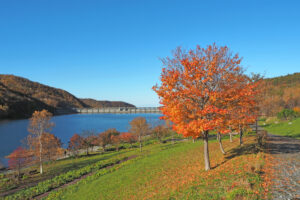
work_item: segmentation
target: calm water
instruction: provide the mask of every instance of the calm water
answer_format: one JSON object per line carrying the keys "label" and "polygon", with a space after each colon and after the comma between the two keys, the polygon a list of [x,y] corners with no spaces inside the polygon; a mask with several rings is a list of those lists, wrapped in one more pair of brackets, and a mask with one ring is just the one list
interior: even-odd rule
{"label": "calm water", "polygon": [[[158,118],[162,115],[158,114],[152,114],[146,113],[148,114],[78,114],[58,116],[53,117],[52,121],[55,123],[55,127],[53,128],[51,132],[61,139],[64,144],[64,147],[66,147],[70,138],[71,138],[74,133],[80,133],[85,130],[93,130],[98,133],[104,131],[109,128],[116,128],[118,131],[123,132],[128,131],[129,127],[129,122],[136,117],[145,117],[149,123],[154,124],[158,124],[163,122]],[[4,157],[12,152],[16,148],[21,145],[21,140],[27,136],[28,134],[27,128],[30,120],[12,120],[10,121],[0,121],[0,161],[6,165],[7,165],[7,161]]]}

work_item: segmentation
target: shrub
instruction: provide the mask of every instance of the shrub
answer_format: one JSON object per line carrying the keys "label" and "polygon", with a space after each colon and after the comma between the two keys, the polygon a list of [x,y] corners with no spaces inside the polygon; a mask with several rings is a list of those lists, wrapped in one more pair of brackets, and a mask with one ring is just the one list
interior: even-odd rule
{"label": "shrub", "polygon": [[298,115],[299,117],[299,114],[293,110],[289,109],[284,109],[278,113],[277,116],[279,119],[290,120],[296,118]]}

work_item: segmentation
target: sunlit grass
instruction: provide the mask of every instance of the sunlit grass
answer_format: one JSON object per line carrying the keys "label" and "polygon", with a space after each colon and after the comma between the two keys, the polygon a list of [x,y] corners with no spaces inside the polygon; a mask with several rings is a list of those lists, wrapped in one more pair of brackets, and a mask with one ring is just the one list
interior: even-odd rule
{"label": "sunlit grass", "polygon": [[195,143],[189,141],[178,143],[174,145],[170,144],[153,145],[146,148],[147,155],[113,172],[100,177],[90,182],[80,183],[64,189],[61,198],[64,199],[223,199],[244,199],[260,199],[263,193],[261,185],[262,181],[260,175],[263,163],[263,154],[258,152],[256,148],[256,142],[254,136],[248,136],[243,147],[239,147],[237,139],[231,144],[228,140],[224,140],[224,145],[225,149],[228,153],[224,157],[220,152],[218,144],[214,140],[210,142],[210,153],[212,170],[208,172],[204,171],[203,162],[203,149],[202,140]]}
{"label": "sunlit grass", "polygon": [[280,121],[276,123],[273,121],[270,123],[265,123],[267,124],[261,123],[262,127],[270,133],[272,134],[284,136],[300,139],[300,118],[298,118],[290,121],[284,121],[280,122]]}

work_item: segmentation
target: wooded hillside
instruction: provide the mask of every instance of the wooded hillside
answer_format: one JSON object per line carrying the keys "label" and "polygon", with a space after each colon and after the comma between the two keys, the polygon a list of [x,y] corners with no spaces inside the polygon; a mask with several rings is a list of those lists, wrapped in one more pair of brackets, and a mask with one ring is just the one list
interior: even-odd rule
{"label": "wooded hillside", "polygon": [[51,87],[35,82],[29,80],[24,78],[12,75],[0,75],[0,118],[25,118],[30,117],[35,110],[39,110],[46,109],[54,114],[61,113],[61,111],[68,113],[69,112],[73,112],[71,108],[80,108],[99,107],[100,104],[101,107],[128,106],[132,105],[124,102],[120,102],[98,101],[92,99],[86,100],[82,100],[75,97],[75,96],[64,90]]}
{"label": "wooded hillside", "polygon": [[300,107],[300,73],[296,73],[292,74],[289,74],[289,75],[272,78],[265,79],[263,100],[260,107],[261,107],[262,113],[268,115],[274,115],[280,111],[285,108],[288,109],[292,109],[296,107]]}
{"label": "wooded hillside", "polygon": [[91,107],[95,108],[112,107],[136,107],[133,105],[125,102],[119,101],[100,101],[92,99],[79,99],[88,106]]}

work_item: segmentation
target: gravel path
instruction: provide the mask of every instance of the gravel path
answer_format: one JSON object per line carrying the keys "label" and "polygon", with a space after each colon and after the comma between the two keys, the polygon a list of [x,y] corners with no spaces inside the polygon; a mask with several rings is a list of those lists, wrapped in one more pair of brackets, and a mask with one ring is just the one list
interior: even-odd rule
{"label": "gravel path", "polygon": [[279,200],[293,200],[300,199],[300,140],[290,138],[281,136],[277,136],[269,134],[267,141],[267,148],[268,152],[272,155],[273,159],[273,166],[274,174],[272,188],[271,193],[272,191],[272,199]]}

